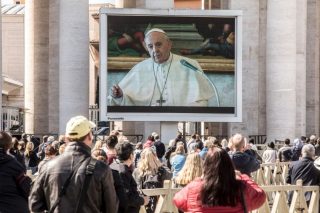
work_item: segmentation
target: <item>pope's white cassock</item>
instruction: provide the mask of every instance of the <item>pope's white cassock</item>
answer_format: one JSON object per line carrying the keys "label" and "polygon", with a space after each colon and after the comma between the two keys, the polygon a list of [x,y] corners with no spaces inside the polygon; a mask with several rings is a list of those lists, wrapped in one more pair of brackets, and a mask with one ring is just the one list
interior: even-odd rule
{"label": "pope's white cassock", "polygon": [[165,62],[161,64],[157,64],[150,58],[139,63],[131,69],[128,73],[119,83],[119,85],[123,92],[123,97],[119,98],[113,98],[112,96],[108,96],[109,105],[140,106],[208,106],[208,100],[215,95],[214,89],[212,84],[203,72],[199,64],[194,60],[182,56],[176,55],[171,53],[169,59]]}

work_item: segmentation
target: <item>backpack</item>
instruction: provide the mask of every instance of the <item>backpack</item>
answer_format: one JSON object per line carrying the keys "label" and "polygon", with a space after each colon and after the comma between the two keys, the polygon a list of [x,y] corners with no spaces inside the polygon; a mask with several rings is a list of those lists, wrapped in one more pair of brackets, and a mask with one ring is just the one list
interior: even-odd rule
{"label": "backpack", "polygon": [[165,169],[161,167],[159,167],[157,173],[154,175],[147,175],[143,176],[142,181],[143,179],[142,185],[142,189],[147,189],[162,188],[163,186],[163,182],[165,174]]}
{"label": "backpack", "polygon": [[294,147],[292,151],[292,155],[291,159],[292,161],[296,161],[299,160],[300,155],[301,157],[302,146],[300,147]]}
{"label": "backpack", "polygon": [[293,155],[293,153],[291,149],[288,149],[284,151],[283,150],[282,154],[284,157],[284,159],[282,160],[289,161],[292,159]]}

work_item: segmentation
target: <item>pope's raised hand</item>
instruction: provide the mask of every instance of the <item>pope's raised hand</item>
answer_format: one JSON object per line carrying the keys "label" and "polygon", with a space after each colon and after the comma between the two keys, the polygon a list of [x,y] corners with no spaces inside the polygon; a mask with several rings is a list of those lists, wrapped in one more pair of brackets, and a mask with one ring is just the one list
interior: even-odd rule
{"label": "pope's raised hand", "polygon": [[123,95],[122,89],[118,86],[120,85],[113,85],[111,90],[112,94],[113,97],[116,98],[121,98]]}

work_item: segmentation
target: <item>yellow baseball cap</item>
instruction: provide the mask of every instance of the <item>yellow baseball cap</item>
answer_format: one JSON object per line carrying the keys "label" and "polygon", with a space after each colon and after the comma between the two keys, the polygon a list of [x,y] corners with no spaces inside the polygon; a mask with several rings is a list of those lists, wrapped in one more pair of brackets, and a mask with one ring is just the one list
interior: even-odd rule
{"label": "yellow baseball cap", "polygon": [[76,117],[72,117],[68,122],[66,126],[66,134],[68,138],[72,138],[72,139],[76,138],[80,138],[86,135],[90,132],[92,128],[96,127],[96,126],[93,122],[89,121],[86,117],[82,116],[74,116]]}

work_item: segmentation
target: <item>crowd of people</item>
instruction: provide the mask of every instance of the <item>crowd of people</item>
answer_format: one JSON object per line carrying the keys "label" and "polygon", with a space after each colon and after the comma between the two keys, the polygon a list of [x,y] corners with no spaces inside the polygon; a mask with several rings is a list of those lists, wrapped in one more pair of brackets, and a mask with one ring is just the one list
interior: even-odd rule
{"label": "crowd of people", "polygon": [[[295,184],[298,179],[302,179],[304,185],[320,185],[320,160],[315,160],[318,141],[313,135],[310,139],[305,137],[295,140],[291,147],[290,140],[285,140],[285,145],[276,151],[274,142],[270,142],[261,157],[253,141],[247,139],[240,134],[233,135],[228,141],[224,139],[220,141],[213,137],[209,137],[203,141],[199,135],[195,134],[186,142],[180,132],[176,138],[171,140],[168,147],[162,142],[158,133],[153,132],[144,143],[132,143],[117,131],[112,131],[106,140],[93,142],[92,128],[96,126],[81,115],[70,119],[66,126],[66,135],[56,140],[54,136],[44,136],[41,144],[32,137],[22,136],[20,141],[5,132],[0,132],[0,212],[127,212],[131,213],[138,212],[143,204],[148,213],[154,212],[156,208],[158,197],[145,195],[142,189],[149,189],[162,188],[165,180],[172,180],[173,186],[182,189],[173,197],[173,202],[181,212],[247,212],[258,208],[266,201],[266,193],[251,179],[252,172],[257,171],[262,162],[275,162],[275,158],[281,161],[292,161],[287,178],[287,183]],[[306,193],[306,201],[310,202],[310,194]],[[27,175],[26,171],[33,175],[34,181]],[[289,204],[292,196],[289,196]]]}

